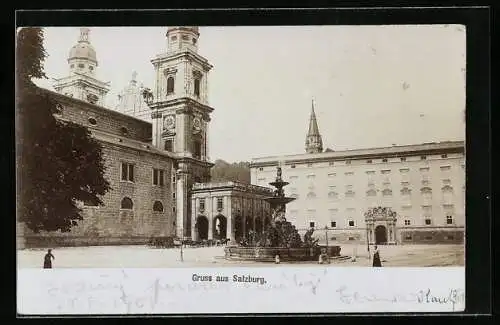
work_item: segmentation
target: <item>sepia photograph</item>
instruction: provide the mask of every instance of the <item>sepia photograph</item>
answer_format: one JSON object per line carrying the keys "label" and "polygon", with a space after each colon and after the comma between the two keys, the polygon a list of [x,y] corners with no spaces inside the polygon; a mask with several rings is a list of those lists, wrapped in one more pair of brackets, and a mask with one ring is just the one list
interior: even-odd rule
{"label": "sepia photograph", "polygon": [[[97,269],[154,269],[185,273],[190,282],[230,282],[266,285],[271,279],[258,273],[260,268],[320,272],[339,269],[373,272],[380,267],[393,275],[407,268],[456,268],[465,282],[466,195],[465,108],[466,26],[452,25],[220,26],[96,27],[26,27],[16,29],[17,269],[21,271],[67,272]],[[419,300],[429,300],[430,291],[422,291]]]}

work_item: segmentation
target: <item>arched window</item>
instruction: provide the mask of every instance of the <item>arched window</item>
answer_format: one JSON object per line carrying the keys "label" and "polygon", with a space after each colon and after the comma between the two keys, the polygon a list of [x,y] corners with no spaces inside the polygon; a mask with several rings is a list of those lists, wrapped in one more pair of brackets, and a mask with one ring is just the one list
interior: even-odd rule
{"label": "arched window", "polygon": [[382,193],[384,197],[385,196],[392,196],[392,190],[388,189],[384,189]]}
{"label": "arched window", "polygon": [[310,192],[307,194],[307,198],[309,199],[316,198],[316,194],[314,192]]}
{"label": "arched window", "polygon": [[169,78],[168,76],[167,83],[167,95],[174,93],[174,79],[171,75]]}
{"label": "arched window", "polygon": [[338,194],[336,192],[332,191],[331,190],[328,194],[328,198],[332,200],[334,200],[338,199]]}
{"label": "arched window", "polygon": [[443,202],[443,204],[453,204],[453,189],[451,186],[447,185],[442,188]]}
{"label": "arched window", "polygon": [[432,192],[431,188],[427,187],[425,187],[421,189],[421,193],[423,201],[423,205],[432,205]]}
{"label": "arched window", "polygon": [[194,81],[194,95],[198,97],[200,96],[200,79],[198,78],[197,77]]}
{"label": "arched window", "polygon": [[376,191],[373,189],[371,189],[367,191],[366,194],[368,197],[372,197],[376,196]]}
{"label": "arched window", "polygon": [[133,203],[131,199],[127,197],[124,197],[121,202],[121,209],[125,209],[132,210],[133,206]]}
{"label": "arched window", "polygon": [[159,201],[155,201],[153,205],[153,211],[158,212],[163,212],[163,206],[161,202]]}

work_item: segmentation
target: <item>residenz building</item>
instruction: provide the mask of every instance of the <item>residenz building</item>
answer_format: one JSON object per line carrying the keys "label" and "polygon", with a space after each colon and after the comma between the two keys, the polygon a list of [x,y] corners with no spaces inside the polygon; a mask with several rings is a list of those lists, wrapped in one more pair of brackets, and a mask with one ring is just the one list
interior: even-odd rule
{"label": "residenz building", "polygon": [[276,172],[276,167],[281,165],[284,179],[291,183],[285,189],[288,196],[297,198],[287,206],[286,218],[303,230],[313,227],[321,234],[327,233],[330,241],[347,242],[368,241],[373,244],[436,243],[455,243],[464,241],[465,231],[465,171],[464,142],[460,141],[432,143],[341,151],[324,150],[313,105],[303,154],[256,158],[251,162],[251,183],[264,186],[272,180]]}

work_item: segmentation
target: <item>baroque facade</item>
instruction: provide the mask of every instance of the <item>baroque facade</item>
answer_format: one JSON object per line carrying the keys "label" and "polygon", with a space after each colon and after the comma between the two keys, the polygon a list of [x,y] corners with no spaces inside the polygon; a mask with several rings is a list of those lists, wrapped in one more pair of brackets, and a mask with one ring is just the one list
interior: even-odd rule
{"label": "baroque facade", "polygon": [[[18,246],[57,245],[75,245],[145,243],[153,236],[173,236],[187,238],[192,236],[192,218],[191,191],[196,183],[208,183],[210,179],[210,168],[214,165],[209,161],[208,142],[208,128],[213,108],[208,105],[208,73],[212,67],[205,58],[198,54],[199,27],[178,26],[167,28],[167,50],[153,58],[151,62],[156,73],[153,89],[138,86],[135,72],[128,87],[120,93],[118,106],[113,110],[103,107],[110,84],[97,79],[98,58],[89,38],[90,29],[82,28],[77,44],[71,48],[68,59],[69,76],[56,80],[54,87],[57,92],[47,91],[60,104],[60,113],[55,117],[87,126],[91,133],[102,145],[106,168],[105,177],[110,183],[112,188],[103,198],[104,206],[89,206],[82,202],[84,220],[69,233],[44,233],[35,235],[18,223]],[[262,196],[262,189],[247,194],[250,198]],[[197,188],[197,196],[204,192]],[[214,187],[209,185],[212,196]]]}
{"label": "baroque facade", "polygon": [[251,162],[251,179],[253,184],[264,185],[272,181],[277,165],[282,167],[284,179],[291,183],[286,188],[286,194],[297,199],[288,205],[286,218],[303,231],[313,227],[319,230],[316,234],[324,237],[323,233],[328,233],[328,240],[335,242],[357,242],[361,241],[382,244],[421,243],[454,243],[463,241],[465,228],[465,145],[463,141],[457,141],[341,151],[322,150],[322,142],[313,106],[306,141],[306,154],[256,158]]}

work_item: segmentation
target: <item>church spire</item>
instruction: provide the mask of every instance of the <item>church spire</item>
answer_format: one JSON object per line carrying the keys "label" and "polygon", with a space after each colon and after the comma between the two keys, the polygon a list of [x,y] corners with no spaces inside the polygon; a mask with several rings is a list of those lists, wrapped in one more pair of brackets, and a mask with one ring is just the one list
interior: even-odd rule
{"label": "church spire", "polygon": [[320,135],[314,108],[314,100],[312,100],[312,105],[308,131],[305,144],[307,154],[308,153],[317,153],[323,151],[323,147],[321,135]]}

